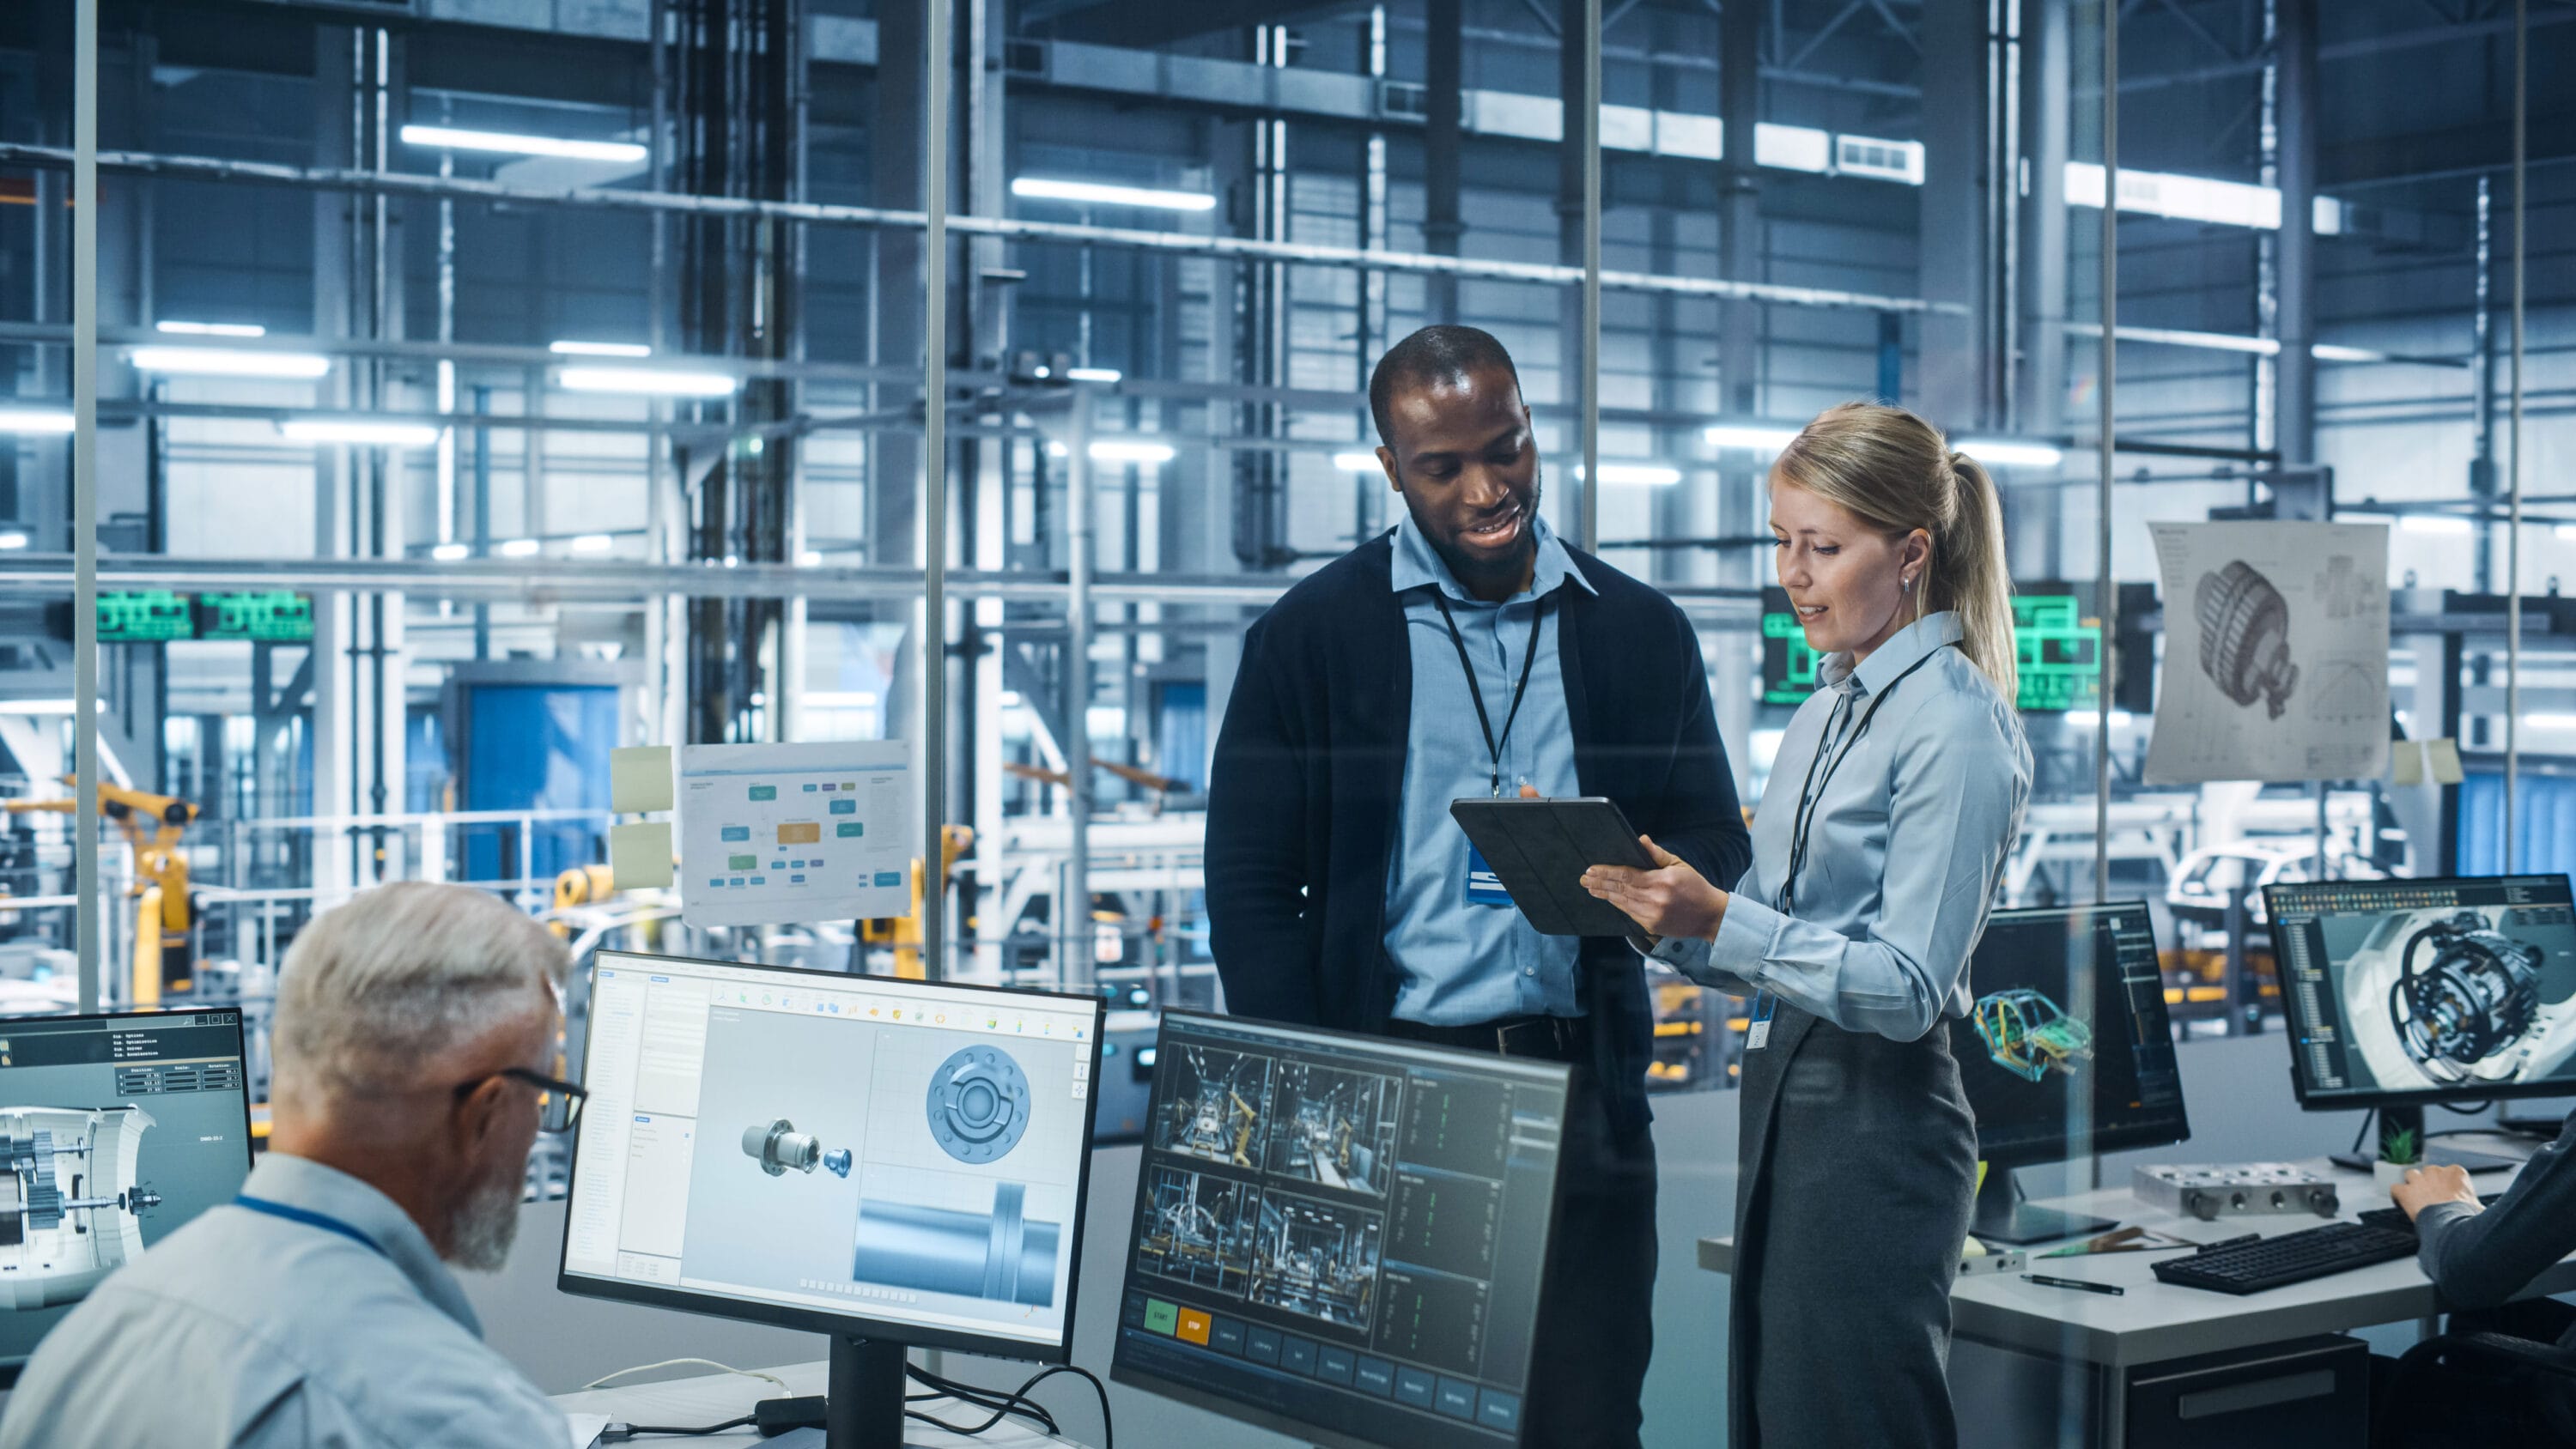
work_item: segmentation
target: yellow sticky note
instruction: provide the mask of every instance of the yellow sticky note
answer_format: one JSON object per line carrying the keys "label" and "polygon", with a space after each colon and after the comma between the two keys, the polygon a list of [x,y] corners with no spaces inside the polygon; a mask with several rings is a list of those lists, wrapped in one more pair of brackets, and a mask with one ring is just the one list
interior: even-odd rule
{"label": "yellow sticky note", "polygon": [[2392,780],[2396,786],[2417,786],[2423,783],[2424,771],[2424,746],[2417,741],[2402,740],[2391,743]]}
{"label": "yellow sticky note", "polygon": [[671,826],[667,821],[611,825],[608,841],[610,864],[616,890],[670,887],[675,877]]}
{"label": "yellow sticky note", "polygon": [[2426,741],[2428,771],[2435,782],[2445,785],[2457,785],[2463,782],[2464,774],[2456,740],[2447,738]]}
{"label": "yellow sticky note", "polygon": [[668,745],[613,749],[610,754],[612,810],[620,814],[673,810],[674,806],[674,785],[672,751]]}

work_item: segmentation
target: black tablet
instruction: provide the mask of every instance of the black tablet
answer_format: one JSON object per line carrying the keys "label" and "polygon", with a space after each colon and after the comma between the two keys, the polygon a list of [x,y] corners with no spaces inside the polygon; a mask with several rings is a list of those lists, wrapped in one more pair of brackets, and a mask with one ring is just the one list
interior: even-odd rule
{"label": "black tablet", "polygon": [[1617,804],[1603,797],[1554,799],[1466,798],[1453,801],[1450,811],[1534,930],[1546,935],[1628,937],[1642,929],[1620,909],[1587,893],[1580,881],[1585,870],[1594,865],[1619,865],[1651,870],[1655,864]]}

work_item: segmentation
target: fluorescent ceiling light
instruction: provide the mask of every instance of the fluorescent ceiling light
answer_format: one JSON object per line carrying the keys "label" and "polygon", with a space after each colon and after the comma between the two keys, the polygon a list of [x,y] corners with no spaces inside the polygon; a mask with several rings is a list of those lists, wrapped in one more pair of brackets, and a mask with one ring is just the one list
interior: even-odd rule
{"label": "fluorescent ceiling light", "polygon": [[0,408],[0,433],[35,434],[66,434],[74,431],[75,419],[71,412],[46,409]]}
{"label": "fluorescent ceiling light", "polygon": [[22,550],[28,546],[29,536],[21,529],[0,530],[0,551],[9,551]]}
{"label": "fluorescent ceiling light", "polygon": [[796,560],[797,565],[801,567],[819,567],[824,561],[822,552],[815,550],[804,550],[799,553]]}
{"label": "fluorescent ceiling light", "polygon": [[2346,362],[2379,362],[2389,360],[2386,354],[2368,349],[2340,345],[2319,343],[2311,345],[2311,355],[2318,360]]}
{"label": "fluorescent ceiling light", "polygon": [[1090,445],[1089,455],[1093,461],[1157,465],[1171,461],[1176,451],[1169,445],[1152,442],[1113,439],[1096,441]]}
{"label": "fluorescent ceiling light", "polygon": [[2553,531],[2556,536],[2562,539],[2576,540],[2576,524],[2562,523],[2554,526]]}
{"label": "fluorescent ceiling light", "polygon": [[[1606,462],[1601,465],[1601,479],[1605,485],[1670,486],[1679,482],[1682,475],[1679,469],[1661,465]],[[1583,466],[1578,462],[1573,471],[1577,478],[1584,476]]]}
{"label": "fluorescent ceiling light", "polygon": [[2010,467],[2047,467],[2059,465],[2063,459],[2063,451],[2051,445],[2005,440],[1967,440],[1956,444],[1957,449],[1983,464]]}
{"label": "fluorescent ceiling light", "polygon": [[440,126],[404,125],[399,136],[407,144],[444,149],[555,157],[613,163],[638,164],[650,158],[647,146],[630,142],[586,141],[510,133],[481,131]]}
{"label": "fluorescent ceiling light", "polygon": [[454,562],[464,560],[470,556],[470,548],[466,543],[450,541],[437,544],[430,549],[430,558],[440,562]]}
{"label": "fluorescent ceiling light", "polygon": [[2471,520],[2461,517],[2419,514],[2406,516],[2400,520],[2400,526],[2407,532],[2441,535],[2466,535],[2474,530]]}
{"label": "fluorescent ceiling light", "polygon": [[176,320],[164,320],[156,323],[156,330],[164,334],[217,336],[243,338],[256,338],[266,336],[265,326],[257,324],[222,323]]}
{"label": "fluorescent ceiling light", "polygon": [[1065,377],[1071,381],[1113,384],[1121,380],[1123,374],[1117,369],[1094,367],[1074,367],[1066,370]]}
{"label": "fluorescent ceiling light", "polygon": [[331,359],[320,355],[283,352],[247,351],[209,348],[148,346],[134,348],[129,354],[129,362],[141,371],[185,375],[211,375],[291,379],[317,379],[331,371]]}
{"label": "fluorescent ceiling light", "polygon": [[2539,729],[2576,729],[2576,714],[2556,713],[2526,712],[2519,717],[2524,726]]}
{"label": "fluorescent ceiling light", "polygon": [[1382,472],[1382,465],[1375,451],[1343,451],[1333,454],[1334,467],[1342,471],[1360,473]]}
{"label": "fluorescent ceiling light", "polygon": [[560,369],[558,377],[559,384],[569,391],[709,398],[730,396],[739,389],[739,379],[723,374],[623,368],[573,366]]}
{"label": "fluorescent ceiling light", "polygon": [[0,700],[0,715],[21,716],[70,716],[76,713],[76,702],[70,699],[23,699],[19,700]]}
{"label": "fluorescent ceiling light", "polygon": [[542,545],[540,540],[533,538],[514,538],[500,543],[497,548],[497,552],[501,557],[516,558],[533,557],[540,553]]}
{"label": "fluorescent ceiling light", "polygon": [[1830,133],[1818,129],[1758,122],[1755,128],[1754,159],[1758,166],[1822,174],[1831,169],[1832,139]]}
{"label": "fluorescent ceiling light", "polygon": [[591,554],[602,554],[612,551],[614,540],[609,534],[584,534],[573,537],[570,541],[570,551],[576,555]]}
{"label": "fluorescent ceiling light", "polygon": [[1791,442],[1799,434],[1796,428],[1755,425],[1720,424],[1706,428],[1704,436],[1712,445],[1722,448],[1736,448],[1767,452],[1777,452]]}
{"label": "fluorescent ceiling light", "polygon": [[557,340],[549,343],[549,351],[558,355],[628,358],[647,358],[653,353],[650,346],[642,344],[571,340]]}
{"label": "fluorescent ceiling light", "polygon": [[1206,213],[1214,208],[1217,198],[1208,194],[1078,181],[1022,177],[1012,180],[1011,193],[1018,197]]}
{"label": "fluorescent ceiling light", "polygon": [[300,441],[405,447],[423,447],[435,444],[442,429],[428,423],[342,418],[313,418],[280,420],[276,426],[281,436]]}

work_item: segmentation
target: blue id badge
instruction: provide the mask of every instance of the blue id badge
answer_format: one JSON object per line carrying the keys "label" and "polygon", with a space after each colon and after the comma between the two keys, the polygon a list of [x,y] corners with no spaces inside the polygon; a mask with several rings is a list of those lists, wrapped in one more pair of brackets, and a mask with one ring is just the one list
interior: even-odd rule
{"label": "blue id badge", "polygon": [[1756,991],[1751,1013],[1746,1041],[1746,1050],[1766,1049],[1776,1005],[1776,998],[1766,989]]}
{"label": "blue id badge", "polygon": [[1481,852],[1471,842],[1466,883],[1466,900],[1471,905],[1512,907],[1514,902]]}

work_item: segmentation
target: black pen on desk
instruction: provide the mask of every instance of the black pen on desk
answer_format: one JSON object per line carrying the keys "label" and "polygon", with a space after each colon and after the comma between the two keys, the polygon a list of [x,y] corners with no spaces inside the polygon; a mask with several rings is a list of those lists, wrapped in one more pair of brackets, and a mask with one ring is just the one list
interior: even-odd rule
{"label": "black pen on desk", "polygon": [[2112,1296],[2124,1296],[2125,1291],[2121,1286],[2087,1281],[2026,1273],[2021,1275],[2025,1280],[2039,1285],[2078,1290]]}

